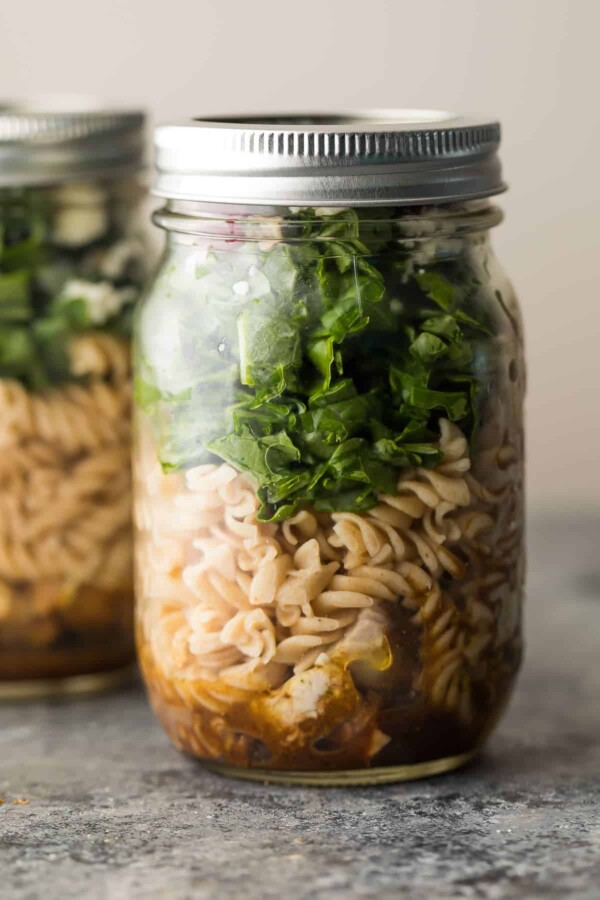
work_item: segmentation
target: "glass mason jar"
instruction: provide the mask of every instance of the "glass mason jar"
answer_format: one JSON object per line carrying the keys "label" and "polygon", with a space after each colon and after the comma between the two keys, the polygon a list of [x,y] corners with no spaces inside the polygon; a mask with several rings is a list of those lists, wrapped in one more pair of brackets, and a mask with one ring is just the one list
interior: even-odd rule
{"label": "glass mason jar", "polygon": [[[162,265],[140,308],[135,328],[137,637],[143,673],[155,711],[176,745],[222,772],[261,779],[333,783],[398,780],[438,773],[462,765],[481,747],[506,705],[520,663],[523,566],[523,347],[519,306],[490,246],[489,230],[502,216],[486,197],[502,190],[497,159],[498,125],[457,121],[429,122],[401,114],[384,124],[364,119],[198,124],[158,129],[158,193],[169,198],[155,221],[168,231]],[[336,153],[346,152],[347,173],[331,164]],[[228,178],[211,174],[211,166],[232,168]],[[290,146],[296,171],[285,169]]]}
{"label": "glass mason jar", "polygon": [[99,689],[115,681],[134,658],[129,414],[131,387],[129,338],[132,309],[143,278],[145,254],[136,217],[143,192],[139,176],[143,143],[143,114],[16,107],[0,109],[0,609],[0,697]]}

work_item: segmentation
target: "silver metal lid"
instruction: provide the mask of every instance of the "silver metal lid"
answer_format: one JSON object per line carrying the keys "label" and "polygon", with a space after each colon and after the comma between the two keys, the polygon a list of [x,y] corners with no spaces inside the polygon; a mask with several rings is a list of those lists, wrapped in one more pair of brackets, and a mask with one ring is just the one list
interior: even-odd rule
{"label": "silver metal lid", "polygon": [[0,187],[39,184],[52,184],[124,173],[140,167],[144,152],[144,113],[137,110],[122,110],[99,107],[93,100],[77,97],[59,97],[0,103]]}
{"label": "silver metal lid", "polygon": [[395,110],[352,113],[277,115],[192,120],[159,126],[155,131],[156,175],[153,193],[171,199],[273,206],[368,206],[444,202],[486,197],[505,191],[498,154],[501,127],[494,119],[463,117],[447,112],[424,110]]}

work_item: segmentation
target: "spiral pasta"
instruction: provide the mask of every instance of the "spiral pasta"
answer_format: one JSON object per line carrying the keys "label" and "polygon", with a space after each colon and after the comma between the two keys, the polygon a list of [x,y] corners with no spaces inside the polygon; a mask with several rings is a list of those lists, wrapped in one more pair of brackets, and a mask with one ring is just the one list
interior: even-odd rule
{"label": "spiral pasta", "polygon": [[[17,382],[0,379],[0,582],[2,596],[11,600],[3,604],[1,640],[27,643],[40,623],[39,594],[45,584],[44,595],[50,598],[43,613],[48,617],[68,615],[75,622],[74,610],[64,611],[92,589],[122,598],[130,592],[132,579],[131,496],[129,465],[129,420],[130,384],[128,343],[107,333],[91,333],[77,337],[72,344],[73,371],[81,380],[36,393],[30,392]],[[104,606],[104,619],[116,616],[107,600]]]}
{"label": "spiral pasta", "polygon": [[[211,712],[197,739],[204,755],[218,755],[226,741],[233,741],[227,721],[240,704],[250,704],[254,717],[262,716],[266,734],[288,734],[291,742],[318,734],[308,722],[324,714],[372,724],[371,707],[361,701],[348,667],[368,684],[383,678],[395,657],[387,636],[395,621],[402,621],[418,635],[420,665],[412,685],[429,707],[468,723],[473,717],[473,686],[483,682],[514,635],[518,624],[500,610],[513,608],[507,587],[508,567],[517,560],[520,535],[514,532],[511,507],[519,498],[518,456],[504,443],[489,449],[473,473],[467,440],[457,426],[442,418],[439,443],[442,459],[434,469],[420,467],[401,471],[395,495],[380,495],[378,505],[363,513],[318,513],[306,508],[280,524],[264,524],[257,520],[258,501],[252,481],[227,464],[198,466],[181,475],[161,475],[154,469],[142,475],[153,501],[138,508],[144,606],[142,655],[165,696],[172,690],[186,706]],[[365,753],[377,753],[389,739],[379,730],[369,732]]]}
{"label": "spiral pasta", "polygon": [[121,383],[128,380],[130,371],[130,354],[128,345],[126,341],[119,340],[109,334],[99,331],[86,333],[73,338],[70,344],[71,371],[77,376],[94,376],[98,378],[109,378],[112,382]]}
{"label": "spiral pasta", "polygon": [[441,420],[440,448],[444,456],[441,464],[433,470],[422,468],[403,472],[398,481],[396,495],[381,495],[379,505],[363,516],[352,513],[333,514],[334,526],[328,540],[333,547],[343,552],[345,568],[350,569],[369,563],[377,565],[394,565],[419,558],[432,575],[440,576],[445,570],[455,577],[463,575],[463,565],[447,545],[460,539],[460,529],[454,515],[455,511],[470,506],[471,494],[465,475],[470,466],[466,440],[458,428],[446,420]]}
{"label": "spiral pasta", "polygon": [[0,415],[2,419],[0,446],[18,446],[29,440],[37,440],[54,446],[62,453],[68,456],[74,456],[80,452],[93,451],[110,444],[122,444],[129,434],[129,427],[127,419],[130,399],[128,390],[126,386],[95,383],[88,386],[70,385],[52,389],[40,394],[32,394],[18,383],[3,379],[0,383]]}

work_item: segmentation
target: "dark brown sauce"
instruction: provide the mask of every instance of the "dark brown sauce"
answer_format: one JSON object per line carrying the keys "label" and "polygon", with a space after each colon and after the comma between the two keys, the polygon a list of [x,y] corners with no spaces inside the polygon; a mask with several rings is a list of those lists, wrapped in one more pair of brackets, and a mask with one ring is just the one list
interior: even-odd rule
{"label": "dark brown sauce", "polygon": [[35,610],[27,603],[25,587],[14,605],[14,612],[0,623],[0,680],[9,681],[48,678],[60,678],[112,670],[131,663],[135,657],[133,634],[133,600],[131,591],[103,591],[83,585],[69,604],[63,607],[50,607],[46,610]]}
{"label": "dark brown sauce", "polygon": [[[417,643],[399,620],[390,635],[400,651],[401,664],[393,665],[389,686],[381,685],[378,690],[357,687],[354,698],[349,694],[329,706],[327,718],[307,723],[311,733],[299,732],[291,742],[285,734],[275,735],[264,722],[253,716],[249,705],[234,704],[223,714],[217,714],[193,702],[193,682],[185,686],[180,682],[176,685],[158,672],[147,645],[140,643],[140,658],[149,696],[156,714],[177,747],[190,755],[237,766],[300,771],[321,771],[415,764],[466,753],[477,748],[487,737],[504,709],[519,665],[520,654],[515,646],[487,672],[487,681],[473,690],[473,714],[467,723],[459,715],[433,708],[415,687],[420,664]],[[378,753],[372,754],[372,739],[381,730],[390,740]]]}

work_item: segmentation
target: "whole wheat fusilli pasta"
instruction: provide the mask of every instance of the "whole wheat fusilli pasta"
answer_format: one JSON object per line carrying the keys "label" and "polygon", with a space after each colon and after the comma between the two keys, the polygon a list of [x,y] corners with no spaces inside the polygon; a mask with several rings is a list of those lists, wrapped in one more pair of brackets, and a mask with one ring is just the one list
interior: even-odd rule
{"label": "whole wheat fusilli pasta", "polygon": [[[2,628],[8,642],[17,640],[8,626],[13,619],[23,622],[23,641],[34,629],[33,620],[38,614],[34,601],[43,585],[50,585],[45,594],[54,600],[46,608],[47,615],[61,613],[82,589],[92,588],[124,597],[131,591],[132,556],[129,439],[130,368],[128,344],[122,339],[100,332],[79,336],[71,344],[73,371],[81,379],[35,393],[27,390],[18,382],[0,378],[0,583],[3,595],[11,598],[4,611]],[[107,603],[106,617],[114,615]]]}
{"label": "whole wheat fusilli pasta", "polygon": [[[141,475],[153,493],[151,504],[139,506],[140,550],[144,602],[143,629],[149,638],[153,660],[187,703],[193,693],[196,702],[222,714],[245,693],[271,692],[270,712],[283,725],[293,716],[312,715],[309,692],[337,678],[333,672],[364,659],[377,659],[383,669],[392,656],[387,636],[392,621],[403,615],[420,636],[421,671],[414,685],[432,708],[453,713],[468,723],[472,714],[472,685],[483,676],[490,650],[515,634],[498,635],[499,615],[489,607],[490,590],[499,590],[506,581],[498,575],[491,585],[479,580],[478,571],[489,573],[491,562],[510,552],[503,547],[510,537],[505,511],[507,494],[518,492],[509,469],[517,457],[501,447],[488,452],[486,466],[503,466],[506,476],[502,482],[473,475],[466,438],[454,423],[442,419],[439,445],[443,459],[434,469],[420,468],[401,471],[395,495],[381,495],[377,506],[363,513],[317,513],[306,508],[278,525],[257,521],[258,499],[251,481],[227,464],[196,466],[181,476]],[[299,714],[297,702],[302,683],[307,693],[305,714]]]}

